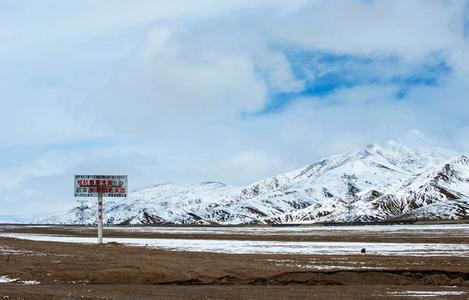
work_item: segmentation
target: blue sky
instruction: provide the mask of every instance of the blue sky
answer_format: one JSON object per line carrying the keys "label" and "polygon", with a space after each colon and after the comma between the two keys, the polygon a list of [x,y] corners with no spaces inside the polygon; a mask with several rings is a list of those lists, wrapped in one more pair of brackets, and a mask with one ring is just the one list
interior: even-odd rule
{"label": "blue sky", "polygon": [[0,88],[2,107],[0,139],[0,214],[42,214],[72,206],[72,175],[78,173],[129,173],[131,189],[137,189],[163,182],[188,183],[215,180],[240,185],[303,166],[324,156],[354,150],[367,144],[396,139],[412,146],[430,149],[447,148],[462,153],[469,153],[469,3],[463,0],[447,1],[353,1],[298,0],[234,1],[131,1],[10,1],[0,0]]}
{"label": "blue sky", "polygon": [[[304,81],[304,86],[301,90],[285,93],[272,91],[267,104],[259,113],[281,112],[286,105],[300,97],[324,97],[333,93],[339,89],[343,89],[366,85],[395,85],[397,100],[404,100],[408,92],[415,88],[430,86],[437,86],[443,83],[445,77],[451,74],[451,67],[442,55],[432,53],[429,58],[414,65],[410,69],[403,71],[404,64],[397,56],[377,56],[353,55],[325,52],[317,52],[285,49],[283,50],[296,78]],[[317,74],[314,78],[310,78],[309,74]]]}

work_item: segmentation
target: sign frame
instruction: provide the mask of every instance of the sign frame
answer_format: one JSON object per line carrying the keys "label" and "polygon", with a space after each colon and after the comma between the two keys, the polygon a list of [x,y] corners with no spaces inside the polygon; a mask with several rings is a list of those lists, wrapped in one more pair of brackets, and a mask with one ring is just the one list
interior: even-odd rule
{"label": "sign frame", "polygon": [[97,216],[98,232],[98,244],[103,244],[103,197],[127,197],[128,187],[128,175],[74,175],[74,191],[75,197],[98,197],[98,212]]}
{"label": "sign frame", "polygon": [[75,175],[74,180],[74,197],[98,197],[101,192],[103,197],[127,197],[128,189],[128,175]]}

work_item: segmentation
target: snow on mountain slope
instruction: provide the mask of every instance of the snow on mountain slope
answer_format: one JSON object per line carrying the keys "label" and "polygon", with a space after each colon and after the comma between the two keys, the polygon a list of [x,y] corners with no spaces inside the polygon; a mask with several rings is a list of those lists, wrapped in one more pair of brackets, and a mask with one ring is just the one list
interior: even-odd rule
{"label": "snow on mountain slope", "polygon": [[[128,198],[114,198],[111,200],[104,199],[105,213],[105,224],[143,224],[164,223],[168,222],[177,223],[194,223],[203,219],[197,216],[202,215],[207,216],[217,210],[219,206],[229,205],[231,194],[240,190],[236,187],[229,187],[222,183],[214,182],[207,182],[199,184],[182,185],[166,184],[158,185],[154,187],[131,193]],[[96,201],[93,199],[86,202],[83,206],[77,207],[65,214],[58,214],[48,218],[38,220],[38,222],[69,224],[81,223],[92,224],[96,223]]]}
{"label": "snow on mountain slope", "polygon": [[262,200],[277,203],[288,197],[289,201],[307,202],[306,208],[286,212],[279,211],[269,216],[268,222],[279,223],[320,221],[324,222],[349,221],[358,220],[356,216],[350,217],[347,212],[345,195],[347,191],[347,187],[341,179],[342,174],[355,174],[358,179],[354,184],[357,195],[361,193],[367,195],[375,187],[379,186],[383,190],[399,184],[406,178],[417,172],[444,160],[444,158],[434,154],[413,150],[393,142],[390,142],[383,146],[371,145],[360,151],[330,157],[308,166],[299,172],[294,178],[279,189],[270,194],[266,194],[256,197],[254,201]]}
{"label": "snow on mountain slope", "polygon": [[416,219],[459,219],[469,215],[469,159],[465,156],[459,156],[444,163],[431,168],[427,171],[405,182],[401,187],[401,189],[395,192],[396,196],[406,200],[409,207],[403,216],[397,218]]}
{"label": "snow on mountain slope", "polygon": [[[105,201],[105,223],[110,224],[155,224],[159,223],[198,224],[283,223],[374,221],[396,219],[457,219],[469,217],[468,201],[469,197],[469,164],[467,158],[462,156],[448,160],[440,155],[408,148],[395,142],[389,142],[381,146],[371,145],[360,151],[328,157],[303,168],[260,181],[246,187],[235,187],[216,182],[187,185],[164,184],[129,194],[129,198]],[[94,199],[65,213],[38,220],[39,223],[95,224],[96,206]],[[341,179],[343,174],[355,174],[358,180],[348,187]]]}
{"label": "snow on mountain slope", "polygon": [[416,219],[460,219],[469,216],[468,202],[469,180],[469,165],[467,157],[461,156],[433,166],[422,173],[402,177],[388,183],[377,184],[370,189],[357,193],[350,206],[350,212],[347,208],[347,202],[343,196],[335,196],[321,202],[315,207],[309,208],[278,216],[271,221],[276,223],[297,222],[321,222],[368,221]]}

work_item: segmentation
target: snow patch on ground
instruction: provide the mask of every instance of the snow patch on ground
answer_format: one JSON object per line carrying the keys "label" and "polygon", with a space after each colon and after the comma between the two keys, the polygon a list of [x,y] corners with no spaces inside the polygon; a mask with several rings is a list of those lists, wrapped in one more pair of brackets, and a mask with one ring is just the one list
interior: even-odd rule
{"label": "snow patch on ground", "polygon": [[389,292],[388,295],[394,296],[421,297],[429,297],[448,296],[461,296],[466,294],[466,292],[462,291],[397,291],[395,292]]}
{"label": "snow patch on ground", "polygon": [[353,266],[333,265],[312,265],[292,264],[276,264],[274,265],[281,266],[287,266],[300,268],[304,269],[315,270],[348,270],[367,269],[382,270],[387,268],[379,267],[375,267],[357,266]]}
{"label": "snow patch on ground", "polygon": [[18,279],[20,278],[10,278],[7,276],[0,276],[0,284],[3,283],[16,283],[30,285],[35,285],[40,284],[40,282],[32,280],[28,280],[24,281]]}
{"label": "snow patch on ground", "polygon": [[40,282],[32,280],[27,280],[29,281],[19,281],[19,283],[27,285],[35,285],[40,284]]}
{"label": "snow patch on ground", "polygon": [[46,256],[46,254],[44,253],[26,250],[17,250],[11,247],[7,246],[0,246],[0,255],[13,255],[32,256]]}
{"label": "snow patch on ground", "polygon": [[[381,270],[387,268],[380,267],[376,267],[364,266],[365,262],[356,263],[358,262],[348,262],[340,261],[341,264],[349,264],[348,266],[342,265],[332,265],[326,264],[316,263],[314,259],[305,264],[294,260],[282,259],[268,259],[264,261],[273,262],[275,266],[286,267],[295,267],[304,269],[323,270],[340,270],[363,269],[377,269]],[[353,265],[355,266],[350,266],[350,264]]]}
{"label": "snow patch on ground", "polygon": [[[145,246],[157,249],[176,251],[208,252],[217,253],[250,254],[297,254],[320,255],[370,255],[393,256],[448,256],[469,257],[469,245],[463,244],[412,243],[371,243],[349,242],[297,242],[229,240],[172,239],[135,238],[105,238],[104,243],[114,242],[132,246]],[[0,233],[0,237],[5,237],[39,241],[78,243],[95,243],[97,238],[35,234],[11,233]],[[360,251],[363,247],[367,249],[367,254],[361,254]]]}
{"label": "snow patch on ground", "polygon": [[8,283],[15,282],[19,279],[18,278],[14,279],[12,279],[7,276],[0,276],[0,283]]}

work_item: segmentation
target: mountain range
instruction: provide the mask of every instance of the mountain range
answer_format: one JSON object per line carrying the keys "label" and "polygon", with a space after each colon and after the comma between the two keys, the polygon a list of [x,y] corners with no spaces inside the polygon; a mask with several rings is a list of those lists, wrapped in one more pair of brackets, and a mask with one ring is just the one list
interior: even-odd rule
{"label": "mountain range", "polygon": [[[256,182],[250,185],[242,187],[230,186],[220,182],[205,182],[198,184],[163,184],[131,193],[125,199],[105,199],[105,223],[109,225],[160,224],[278,224],[403,221],[462,219],[469,218],[469,159],[463,155],[451,157],[433,152],[413,149],[392,141],[381,145],[370,145],[360,150],[344,154],[324,158],[305,167]],[[49,224],[96,224],[96,199],[83,202],[69,211],[36,220],[36,223]]]}

